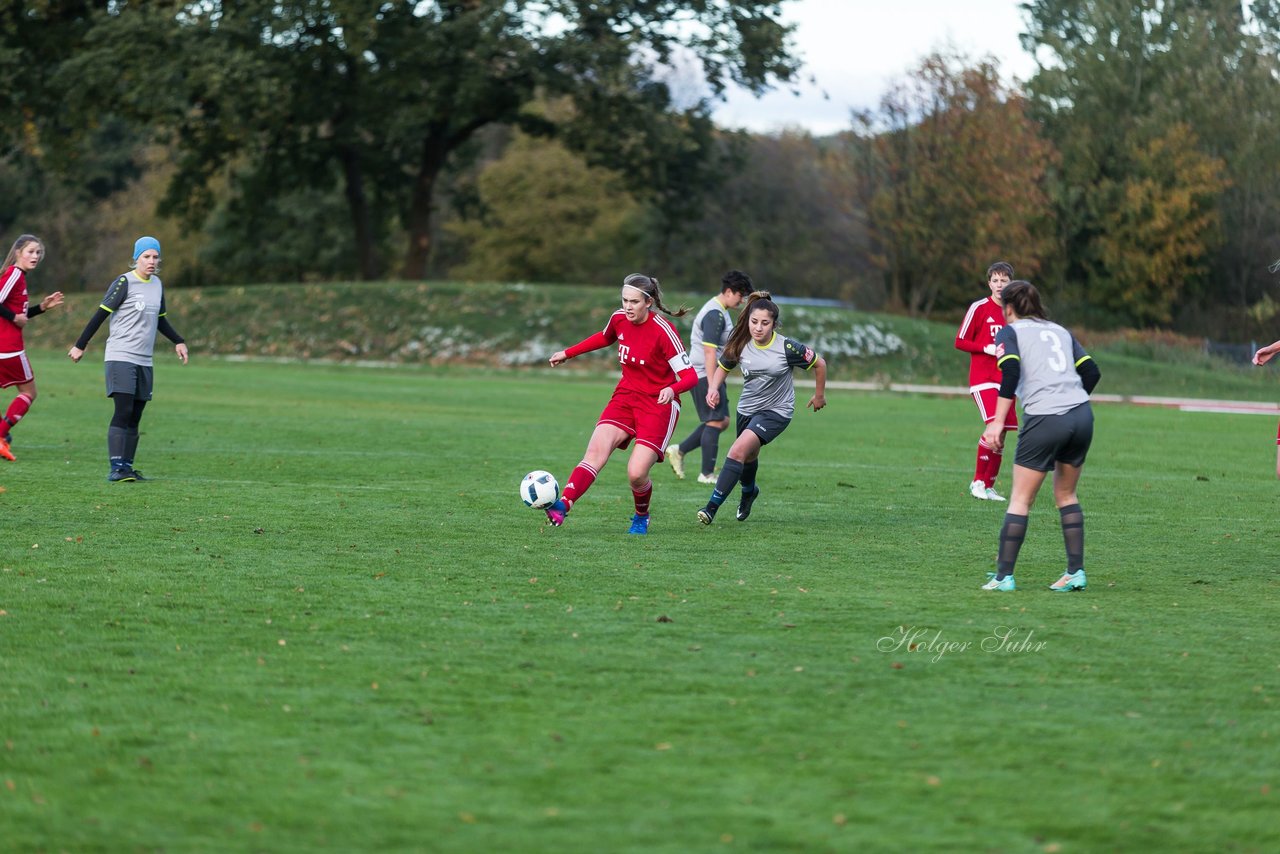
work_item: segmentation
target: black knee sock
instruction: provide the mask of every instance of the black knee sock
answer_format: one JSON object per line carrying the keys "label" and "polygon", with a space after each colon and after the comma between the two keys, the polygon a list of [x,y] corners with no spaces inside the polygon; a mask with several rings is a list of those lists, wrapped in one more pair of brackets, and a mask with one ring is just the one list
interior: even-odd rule
{"label": "black knee sock", "polygon": [[718,508],[737,484],[743,469],[743,463],[728,457],[722,467],[708,504],[709,507]]}
{"label": "black knee sock", "polygon": [[702,443],[702,438],[706,425],[700,423],[684,440],[679,443],[679,448],[682,454],[687,454]]}
{"label": "black knee sock", "polygon": [[122,469],[127,467],[124,462],[127,449],[127,442],[128,438],[126,428],[111,425],[108,430],[108,450],[111,469]]}
{"label": "black knee sock", "polygon": [[1081,506],[1077,503],[1060,508],[1060,515],[1067,560],[1067,572],[1073,573],[1084,568],[1084,514]]}
{"label": "black knee sock", "polygon": [[135,399],[133,395],[117,393],[111,396],[115,408],[108,430],[107,441],[110,466],[113,470],[127,468],[125,461],[128,448],[128,433],[135,404]]}
{"label": "black knee sock", "polygon": [[134,461],[139,439],[139,424],[147,401],[135,399],[127,426],[127,435],[125,453],[125,466],[131,468]]}
{"label": "black knee sock", "polygon": [[759,464],[757,459],[743,464],[742,472],[740,478],[741,488],[744,494],[753,491],[755,488],[756,476]]}
{"label": "black knee sock", "polygon": [[1006,513],[1000,534],[999,549],[997,559],[997,578],[1002,579],[1013,574],[1018,554],[1025,538],[1029,516]]}
{"label": "black knee sock", "polygon": [[718,454],[718,440],[722,429],[710,426],[704,424],[701,437],[701,473],[709,475],[715,471],[716,461]]}

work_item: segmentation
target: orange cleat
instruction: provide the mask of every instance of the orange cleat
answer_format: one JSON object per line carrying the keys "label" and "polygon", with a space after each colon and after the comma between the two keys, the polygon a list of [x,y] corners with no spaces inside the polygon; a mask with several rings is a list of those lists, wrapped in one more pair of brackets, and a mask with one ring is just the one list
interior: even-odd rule
{"label": "orange cleat", "polygon": [[0,456],[10,461],[17,461],[11,450],[6,436],[4,437],[0,437]]}

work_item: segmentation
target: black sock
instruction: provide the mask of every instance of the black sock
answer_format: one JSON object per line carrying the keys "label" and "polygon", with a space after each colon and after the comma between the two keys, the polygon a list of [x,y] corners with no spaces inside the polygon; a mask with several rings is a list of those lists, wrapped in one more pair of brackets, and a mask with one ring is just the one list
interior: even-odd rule
{"label": "black sock", "polygon": [[727,458],[721,470],[709,501],[708,506],[714,509],[719,507],[738,483],[743,467],[742,463],[731,458]]}
{"label": "black sock", "polygon": [[118,427],[113,425],[108,428],[108,452],[112,470],[125,468],[124,459],[125,459],[128,437],[126,428]]}
{"label": "black sock", "polygon": [[701,473],[710,474],[714,472],[718,453],[718,442],[721,429],[703,424],[701,439]]}
{"label": "black sock", "polygon": [[759,466],[758,459],[746,463],[744,462],[740,479],[741,487],[743,494],[754,491],[757,471]]}
{"label": "black sock", "polygon": [[682,454],[688,454],[696,447],[700,446],[705,428],[706,424],[699,424],[689,435],[687,438],[679,443],[679,449]]}
{"label": "black sock", "polygon": [[1006,513],[1000,534],[999,549],[997,559],[997,579],[1000,580],[1013,574],[1018,554],[1025,538],[1029,516]]}
{"label": "black sock", "polygon": [[1060,515],[1067,560],[1067,572],[1074,573],[1084,568],[1084,514],[1081,506],[1077,503],[1060,508]]}

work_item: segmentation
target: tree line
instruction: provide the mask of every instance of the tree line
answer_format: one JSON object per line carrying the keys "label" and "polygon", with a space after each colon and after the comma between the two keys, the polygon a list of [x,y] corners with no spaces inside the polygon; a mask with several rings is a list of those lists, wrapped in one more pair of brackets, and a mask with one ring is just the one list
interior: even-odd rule
{"label": "tree line", "polygon": [[855,112],[846,131],[821,139],[800,131],[758,135],[715,127],[714,98],[731,82],[758,92],[793,80],[801,68],[776,3],[687,0],[386,2],[237,0],[135,4],[103,0],[51,0],[0,7],[0,223],[5,234],[34,230],[49,244],[44,280],[65,289],[98,289],[117,274],[136,233],[159,234],[173,285],[400,278],[443,278],[616,283],[621,273],[642,269],[681,289],[705,290],[733,266],[781,293],[833,298],[917,316],[950,317],[982,292],[982,271],[999,257],[1042,286],[1058,316],[1095,327],[1159,327],[1220,337],[1267,336],[1280,309],[1269,263],[1280,256],[1279,0],[1161,0],[1034,0],[1025,4],[1023,45],[1039,62],[1029,81],[1005,82],[996,58],[937,52],[892,84],[875,107]]}

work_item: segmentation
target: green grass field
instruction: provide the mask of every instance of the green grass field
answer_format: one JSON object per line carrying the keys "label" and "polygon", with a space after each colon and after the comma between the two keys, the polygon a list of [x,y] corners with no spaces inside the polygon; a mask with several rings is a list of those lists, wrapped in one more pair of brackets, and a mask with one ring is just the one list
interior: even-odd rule
{"label": "green grass field", "polygon": [[1003,511],[966,495],[979,424],[969,400],[832,392],[826,411],[799,414],[786,435],[762,454],[761,497],[749,522],[695,523],[709,488],[657,468],[651,535],[629,538],[630,495],[617,457],[560,530],[518,503],[515,486],[527,470],[544,467],[565,479],[617,377],[544,370],[378,369],[214,361],[196,354],[187,368],[163,358],[137,461],[152,483],[106,484],[105,431],[110,412],[94,353],[76,367],[54,352],[33,353],[42,397],[14,434],[18,462],[0,465],[5,532],[0,558],[0,847],[16,851],[1213,851],[1274,851],[1280,848],[1280,678],[1274,419],[1099,405],[1097,436],[1080,491],[1087,518],[1088,592],[1049,593],[1064,558],[1050,495],[1034,509],[1014,594],[982,593]]}

